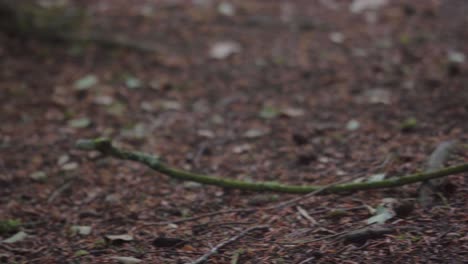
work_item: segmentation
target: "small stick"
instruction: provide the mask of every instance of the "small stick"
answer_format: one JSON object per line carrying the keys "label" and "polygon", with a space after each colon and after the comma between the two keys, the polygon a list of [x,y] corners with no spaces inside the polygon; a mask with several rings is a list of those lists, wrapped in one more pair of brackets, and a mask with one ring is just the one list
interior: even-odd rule
{"label": "small stick", "polygon": [[[339,181],[334,183],[323,186],[316,190],[302,196],[297,197],[281,203],[265,208],[265,210],[269,210],[282,209],[293,206],[300,203],[301,202],[325,191],[330,188],[351,180],[347,179],[345,180]],[[355,179],[350,179],[353,180]]]}
{"label": "small stick", "polygon": [[[325,187],[314,185],[291,185],[268,182],[251,182],[240,180],[195,173],[183,170],[169,166],[162,162],[160,157],[139,152],[130,151],[113,146],[111,139],[101,138],[90,140],[79,140],[76,144],[79,149],[86,150],[97,150],[106,155],[125,160],[130,160],[144,164],[156,171],[176,179],[196,182],[208,185],[214,185],[220,187],[254,191],[270,191],[286,193],[305,194],[320,190]],[[468,163],[464,163],[459,165],[445,168],[431,172],[410,174],[405,176],[392,178],[378,181],[356,182],[345,184],[331,185],[333,186],[324,189],[320,194],[327,194],[343,192],[352,192],[371,189],[392,188],[424,181],[445,177],[449,175],[464,173],[468,171]]]}
{"label": "small stick", "polygon": [[287,201],[283,202],[267,207],[238,209],[226,210],[202,214],[192,217],[179,219],[171,221],[170,220],[166,221],[157,222],[144,224],[142,227],[153,226],[157,226],[171,224],[177,224],[197,220],[202,218],[214,216],[223,214],[236,213],[248,213],[256,211],[262,211],[260,210],[268,211],[280,209],[284,209],[295,205],[322,192],[327,190],[329,188],[350,180],[344,180],[336,183],[330,184],[322,187],[314,191],[302,196],[291,199]]}
{"label": "small stick", "polygon": [[47,203],[50,203],[54,201],[57,197],[70,188],[73,182],[74,178],[70,179],[53,192],[49,197],[47,201]]}
{"label": "small stick", "polygon": [[269,228],[268,226],[262,225],[260,226],[254,226],[247,229],[243,231],[239,234],[219,244],[214,247],[208,252],[199,258],[189,263],[190,264],[199,264],[203,263],[209,259],[212,256],[217,253],[218,253],[218,250],[235,241],[241,238],[250,232],[254,231],[255,230],[268,230]]}
{"label": "small stick", "polygon": [[311,257],[309,258],[308,258],[300,262],[299,264],[303,264],[312,263],[314,262],[309,262],[316,259],[316,257]]}
{"label": "small stick", "polygon": [[344,230],[346,231],[341,232],[331,235],[318,238],[314,239],[308,239],[291,243],[292,244],[298,244],[300,245],[315,242],[333,238],[340,237],[349,233],[355,231],[368,227],[373,224],[367,224],[367,225],[349,230]]}
{"label": "small stick", "polygon": [[239,209],[225,210],[214,212],[202,214],[196,216],[174,220],[163,221],[159,222],[149,223],[144,224],[142,227],[153,226],[157,226],[171,224],[176,224],[191,221],[197,220],[202,218],[209,217],[222,214],[236,213],[241,212],[252,212],[259,209],[252,208],[249,208],[245,209]]}

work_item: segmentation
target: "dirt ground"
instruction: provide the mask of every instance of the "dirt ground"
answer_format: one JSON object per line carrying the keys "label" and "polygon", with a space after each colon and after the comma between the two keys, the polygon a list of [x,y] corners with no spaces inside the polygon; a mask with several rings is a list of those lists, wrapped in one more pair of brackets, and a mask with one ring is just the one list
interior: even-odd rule
{"label": "dirt ground", "polygon": [[[27,238],[15,243],[0,243],[0,263],[117,263],[119,256],[133,257],[147,263],[189,263],[206,253],[213,247],[251,226],[268,225],[268,231],[255,231],[224,247],[209,259],[209,263],[466,263],[468,256],[468,215],[466,202],[468,191],[466,174],[449,176],[452,190],[442,194],[431,208],[424,209],[416,202],[418,183],[398,188],[305,198],[299,205],[276,210],[261,209],[298,196],[240,191],[177,181],[137,164],[78,150],[73,147],[78,139],[105,136],[130,149],[160,155],[168,164],[191,171],[245,180],[281,182],[291,184],[325,184],[383,173],[389,178],[424,170],[428,157],[440,142],[456,139],[459,146],[446,165],[468,162],[468,20],[468,0],[392,1],[374,10],[351,10],[352,1],[299,0],[281,1],[252,0],[223,2],[206,0],[181,1],[76,1],[92,14],[87,26],[103,36],[123,36],[134,43],[142,43],[154,50],[144,52],[92,43],[85,44],[42,41],[0,34],[0,219],[19,219]],[[385,197],[412,202],[416,206],[408,215],[389,219],[384,225],[396,231],[359,243],[346,243],[337,236],[363,226],[371,215],[368,207],[377,207]],[[195,219],[188,218],[225,210],[233,211]],[[128,241],[105,236],[125,234]],[[259,208],[248,213],[232,209]],[[0,234],[1,241],[16,232]],[[91,227],[87,235],[81,227]]]}

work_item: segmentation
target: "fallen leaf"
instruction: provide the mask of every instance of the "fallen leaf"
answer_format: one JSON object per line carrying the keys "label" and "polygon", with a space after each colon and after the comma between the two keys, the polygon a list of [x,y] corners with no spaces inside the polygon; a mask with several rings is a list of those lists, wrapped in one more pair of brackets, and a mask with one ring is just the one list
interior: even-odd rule
{"label": "fallen leaf", "polygon": [[465,62],[465,58],[466,58],[464,54],[460,52],[456,51],[452,51],[448,53],[448,61],[452,63],[461,64]]}
{"label": "fallen leaf", "polygon": [[125,234],[121,234],[123,235],[106,235],[105,238],[112,242],[119,243],[128,242],[133,241],[133,237],[131,235]]}
{"label": "fallen leaf", "polygon": [[91,226],[80,226],[76,225],[71,227],[71,231],[74,233],[85,236],[91,234],[92,228]]}
{"label": "fallen leaf", "polygon": [[200,129],[202,130],[198,130],[197,133],[199,136],[207,138],[214,138],[215,136],[214,132],[210,131],[212,130]]}
{"label": "fallen leaf", "polygon": [[132,257],[118,256],[113,256],[115,257],[110,257],[110,258],[115,260],[121,263],[126,264],[133,264],[143,262],[141,261],[143,260]]}
{"label": "fallen leaf", "polygon": [[4,243],[14,243],[19,242],[25,239],[28,235],[28,234],[22,231],[19,231],[19,232],[12,236],[2,241]]}
{"label": "fallen leaf", "polygon": [[325,215],[326,218],[337,219],[344,217],[348,215],[348,211],[340,209],[333,209]]}
{"label": "fallen leaf", "polygon": [[358,121],[354,119],[353,119],[349,121],[348,122],[346,125],[346,129],[350,131],[355,131],[355,130],[359,129],[360,125],[359,121]]}
{"label": "fallen leaf", "polygon": [[302,116],[304,115],[304,111],[302,109],[289,107],[288,108],[284,108],[280,110],[281,114],[287,117],[297,117]]}
{"label": "fallen leaf", "polygon": [[235,15],[235,9],[233,5],[231,3],[227,2],[222,2],[218,5],[217,9],[219,13],[225,16],[229,16],[230,17],[234,15]]}
{"label": "fallen leaf", "polygon": [[266,130],[256,129],[249,129],[242,135],[246,138],[258,138],[263,136],[267,134],[268,132]]}
{"label": "fallen leaf", "polygon": [[180,249],[183,251],[187,251],[192,252],[196,250],[194,247],[188,244],[186,245],[185,245]]}
{"label": "fallen leaf", "polygon": [[397,200],[393,198],[385,198],[381,200],[383,201],[382,202],[375,210],[375,215],[367,219],[367,224],[375,224],[373,223],[383,224],[390,219],[395,218],[396,214],[394,210],[394,206],[397,204]]}
{"label": "fallen leaf", "polygon": [[202,187],[204,186],[200,183],[194,182],[185,181],[182,183],[185,188],[190,189],[197,189]]}
{"label": "fallen leaf", "polygon": [[408,132],[414,129],[418,126],[418,122],[416,118],[412,117],[405,119],[400,126],[400,129],[404,132]]}
{"label": "fallen leaf", "polygon": [[373,175],[372,175],[368,178],[367,182],[374,182],[381,181],[385,179],[386,175],[385,173],[378,173]]}
{"label": "fallen leaf", "polygon": [[180,103],[176,101],[167,100],[165,101],[161,101],[160,103],[160,107],[164,110],[180,110],[182,107],[181,103]]}
{"label": "fallen leaf", "polygon": [[84,128],[88,127],[91,123],[91,120],[88,118],[84,117],[84,118],[75,119],[71,120],[68,121],[68,125],[71,127],[76,128]]}
{"label": "fallen leaf", "polygon": [[132,77],[127,77],[125,81],[126,86],[130,89],[134,89],[142,87],[142,82],[138,78]]}
{"label": "fallen leaf", "polygon": [[105,202],[112,204],[117,204],[121,202],[121,199],[120,195],[116,194],[110,194],[105,197]]}
{"label": "fallen leaf", "polygon": [[114,102],[106,107],[106,111],[110,114],[117,116],[122,116],[125,112],[127,108],[126,104],[125,104],[121,102]]}
{"label": "fallen leaf", "polygon": [[375,104],[384,104],[388,105],[391,104],[391,98],[392,94],[391,93],[388,89],[379,88],[376,88],[365,91],[363,95],[365,99],[368,103]]}
{"label": "fallen leaf", "polygon": [[364,182],[365,178],[363,177],[357,177],[359,178],[355,178],[353,181],[352,179],[352,183],[357,183]]}
{"label": "fallen leaf", "polygon": [[340,44],[344,42],[345,37],[344,37],[343,33],[339,32],[333,32],[331,33],[330,33],[329,37],[332,42],[336,44]]}
{"label": "fallen leaf", "polygon": [[221,116],[217,114],[213,115],[211,118],[211,122],[215,124],[223,124],[224,122],[224,118]]}
{"label": "fallen leaf", "polygon": [[98,96],[94,98],[94,103],[95,103],[99,105],[109,106],[110,105],[114,102],[114,98],[110,96],[102,95],[104,96]]}
{"label": "fallen leaf", "polygon": [[364,206],[368,211],[370,214],[374,215],[376,213],[376,209],[366,204],[364,204]]}
{"label": "fallen leaf", "polygon": [[41,171],[36,171],[38,172],[35,172],[31,174],[30,173],[30,178],[36,181],[45,181],[47,178],[47,174],[45,172]]}
{"label": "fallen leaf", "polygon": [[231,41],[221,41],[223,42],[218,42],[212,45],[212,46],[209,53],[211,58],[217,59],[220,60],[225,59],[229,57],[234,54],[238,53],[241,51],[241,47],[237,42]]}
{"label": "fallen leaf", "polygon": [[280,114],[280,111],[277,109],[271,106],[264,106],[259,113],[259,115],[261,118],[268,119],[272,119],[276,117]]}
{"label": "fallen leaf", "polygon": [[84,250],[80,249],[82,250],[77,250],[74,254],[75,257],[79,257],[88,255],[89,253],[88,251]]}
{"label": "fallen leaf", "polygon": [[367,10],[376,10],[382,7],[387,4],[388,0],[355,0],[351,3],[350,7],[350,11],[353,13],[361,13]]}
{"label": "fallen leaf", "polygon": [[81,78],[74,83],[74,86],[76,90],[85,90],[90,88],[95,85],[99,82],[98,78],[94,75],[90,74],[91,75],[87,75]]}
{"label": "fallen leaf", "polygon": [[72,162],[64,164],[61,168],[63,169],[61,170],[69,171],[76,170],[79,166],[77,162]]}
{"label": "fallen leaf", "polygon": [[61,166],[65,164],[70,160],[70,156],[66,154],[62,155],[61,155],[58,160],[57,163],[57,165]]}
{"label": "fallen leaf", "polygon": [[385,223],[386,221],[394,217],[395,215],[395,213],[391,209],[380,206],[380,207],[377,208],[377,214],[367,219],[367,224],[372,224],[376,223],[381,224]]}
{"label": "fallen leaf", "polygon": [[243,144],[241,145],[240,145],[233,147],[232,151],[236,154],[240,154],[248,151],[252,148],[250,144]]}
{"label": "fallen leaf", "polygon": [[149,131],[144,123],[137,123],[132,127],[124,129],[121,131],[121,135],[126,138],[137,139],[144,139]]}

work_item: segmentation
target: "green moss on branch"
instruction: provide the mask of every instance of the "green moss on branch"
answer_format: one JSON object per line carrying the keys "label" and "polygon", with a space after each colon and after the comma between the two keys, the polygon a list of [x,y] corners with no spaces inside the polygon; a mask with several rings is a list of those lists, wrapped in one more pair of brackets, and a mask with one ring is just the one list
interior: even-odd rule
{"label": "green moss on branch", "polygon": [[[76,145],[79,148],[85,150],[96,150],[101,152],[106,155],[112,156],[121,159],[135,161],[146,165],[154,170],[176,179],[195,182],[227,188],[255,191],[268,191],[284,193],[303,194],[312,192],[323,188],[323,186],[313,185],[289,185],[277,183],[265,182],[250,182],[200,174],[190,172],[171,167],[163,163],[159,157],[143,153],[130,151],[118,148],[112,145],[111,139],[100,138],[88,140],[79,140]],[[349,183],[332,185],[320,193],[333,193],[357,191],[371,189],[392,188],[433,179],[461,173],[468,171],[468,163],[463,164],[429,172],[417,173],[405,176],[372,182]]]}

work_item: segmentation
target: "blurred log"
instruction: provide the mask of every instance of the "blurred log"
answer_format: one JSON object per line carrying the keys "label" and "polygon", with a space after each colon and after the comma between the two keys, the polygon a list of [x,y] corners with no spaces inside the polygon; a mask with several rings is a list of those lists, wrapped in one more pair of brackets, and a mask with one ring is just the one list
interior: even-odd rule
{"label": "blurred log", "polygon": [[[442,191],[444,186],[448,186],[450,184],[447,178],[439,178],[425,181],[421,184],[418,191],[419,195],[419,201],[422,206],[426,208],[431,207],[434,202],[436,194]],[[426,172],[432,172],[440,169],[444,167],[444,164],[448,159],[452,150],[456,147],[456,141],[446,141],[439,144],[433,152],[429,158],[426,167]]]}

